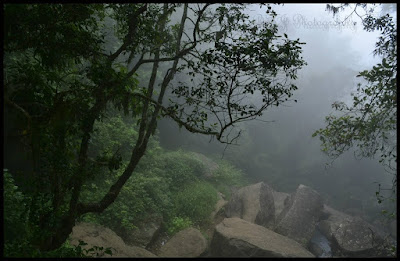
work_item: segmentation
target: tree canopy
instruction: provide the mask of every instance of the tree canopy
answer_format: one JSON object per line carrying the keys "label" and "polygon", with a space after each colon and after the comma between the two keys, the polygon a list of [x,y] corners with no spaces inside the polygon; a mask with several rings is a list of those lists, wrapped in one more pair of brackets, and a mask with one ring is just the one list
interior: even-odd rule
{"label": "tree canopy", "polygon": [[[26,176],[31,197],[29,219],[32,230],[42,232],[35,238],[30,238],[33,244],[41,250],[51,250],[60,246],[70,234],[76,219],[86,213],[100,213],[113,203],[145,153],[150,139],[156,129],[159,117],[169,117],[191,132],[211,135],[222,142],[233,143],[240,133],[236,128],[237,123],[256,118],[271,106],[278,106],[289,99],[297,88],[290,80],[296,79],[296,73],[305,63],[301,56],[301,43],[299,39],[293,41],[285,34],[280,36],[274,20],[276,14],[268,4],[265,22],[258,23],[245,13],[246,5],[237,4],[5,4],[4,9],[4,84],[5,118],[14,123],[7,125],[6,134],[17,139],[30,154],[32,169]],[[102,151],[92,154],[95,123],[104,120],[111,108],[131,116],[137,124],[138,131],[131,143],[132,147],[125,166],[120,165],[122,154],[117,150],[105,157]],[[122,173],[98,202],[81,202],[81,192],[84,182],[98,174],[98,167],[113,170],[123,168]]]}

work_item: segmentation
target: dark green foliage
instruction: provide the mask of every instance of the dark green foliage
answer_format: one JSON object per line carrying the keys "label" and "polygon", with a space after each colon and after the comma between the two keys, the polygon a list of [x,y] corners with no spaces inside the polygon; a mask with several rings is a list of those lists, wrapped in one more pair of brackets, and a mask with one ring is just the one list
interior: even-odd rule
{"label": "dark green foliage", "polygon": [[16,240],[21,237],[27,237],[25,227],[27,220],[27,216],[26,209],[27,209],[25,196],[21,193],[16,185],[12,176],[5,168],[3,173],[4,205],[4,236],[7,241],[12,241]]}
{"label": "dark green foliage", "polygon": [[[122,189],[120,195],[112,205],[101,214],[88,214],[83,217],[83,220],[103,224],[118,232],[134,229],[137,223],[144,220],[154,213],[161,215],[163,210],[168,209],[169,201],[169,188],[167,183],[158,175],[157,169],[152,168],[154,162],[160,154],[161,150],[156,139],[152,139],[149,143],[147,154],[139,165],[135,174]],[[128,162],[128,158],[132,149],[132,144],[128,141],[137,139],[137,126],[132,124],[133,120],[116,115],[109,114],[101,122],[97,122],[95,126],[96,130],[92,140],[93,148],[92,155],[97,157],[97,164],[104,164],[108,166],[117,155],[121,156],[120,168],[108,170],[100,170],[99,174],[84,185],[82,193],[82,200],[85,202],[92,202],[100,199],[107,191],[110,185],[114,183],[122,173]]]}
{"label": "dark green foliage", "polygon": [[104,5],[80,5],[74,4],[70,5],[54,4],[45,5],[43,4],[35,4],[31,5],[23,4],[7,4],[4,6],[5,22],[4,27],[5,51],[9,52],[25,50],[31,48],[37,56],[41,58],[41,61],[45,67],[62,67],[72,60],[79,59],[82,57],[86,58],[100,51],[99,47],[102,42],[102,38],[92,32],[98,29],[98,25],[97,21],[104,15]]}
{"label": "dark green foliage", "polygon": [[[33,217],[29,218],[29,216],[36,215],[41,212],[37,210],[35,211],[31,208],[40,208],[43,214],[46,204],[40,206],[40,204],[26,204],[33,201],[31,200],[33,199],[23,194],[16,185],[10,172],[6,169],[4,169],[3,177],[4,191],[4,257],[47,257],[51,258],[72,257],[84,257],[91,256],[95,249],[91,250],[85,250],[81,248],[85,243],[81,241],[81,244],[75,247],[69,245],[68,241],[59,248],[53,251],[43,252],[39,251],[36,247],[31,245],[30,241],[33,239],[37,239],[41,234],[37,235],[38,231],[34,224],[38,222],[33,219],[41,217]],[[111,249],[107,249],[103,252],[110,254]],[[98,250],[99,247],[95,246]]]}
{"label": "dark green foliage", "polygon": [[[145,220],[154,214],[162,216],[163,212],[170,208],[170,193],[167,185],[162,178],[153,175],[149,172],[143,173],[138,173],[124,186],[118,199],[108,208],[102,214],[88,214],[82,219],[85,221],[94,221],[110,228],[117,232],[121,232],[127,230],[131,230],[137,227],[134,225]],[[106,191],[107,187],[111,182],[110,180],[106,180],[104,186],[100,187],[92,183],[92,184],[85,186],[83,198],[88,200],[94,195],[100,198]]]}

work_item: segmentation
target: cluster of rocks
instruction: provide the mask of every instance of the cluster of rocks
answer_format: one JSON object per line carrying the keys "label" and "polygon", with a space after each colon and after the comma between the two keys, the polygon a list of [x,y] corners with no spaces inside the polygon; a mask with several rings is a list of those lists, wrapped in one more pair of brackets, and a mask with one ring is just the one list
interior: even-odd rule
{"label": "cluster of rocks", "polygon": [[83,241],[87,244],[81,247],[83,248],[81,249],[88,250],[96,246],[103,249],[102,250],[98,249],[94,251],[89,252],[89,254],[95,257],[110,257],[105,254],[105,249],[109,247],[112,252],[114,257],[157,257],[154,254],[141,247],[134,246],[130,246],[125,243],[120,236],[110,229],[96,224],[81,222],[74,227],[72,232],[70,236],[70,244],[75,246],[79,245],[79,241]]}
{"label": "cluster of rocks", "polygon": [[[211,217],[220,221],[215,227],[209,243],[200,231],[195,228],[189,228],[179,232],[166,242],[156,254],[160,257],[197,257],[201,256],[216,257],[386,257],[390,254],[385,247],[384,234],[372,225],[358,217],[354,217],[334,209],[324,204],[320,195],[310,187],[299,185],[296,191],[291,194],[276,191],[266,183],[262,182],[244,187],[235,191],[228,202],[221,197]],[[156,236],[156,230],[160,228],[152,221],[146,227],[151,229],[139,229],[128,245],[117,235],[109,229],[95,224],[81,223],[75,226],[71,235],[71,244],[76,245],[82,240],[89,244],[83,247],[88,249],[94,246],[112,247],[114,257],[156,257],[156,255],[145,249]]]}
{"label": "cluster of rocks", "polygon": [[[239,189],[234,193],[225,207],[225,213],[227,217],[223,222],[216,226],[215,234],[210,245],[210,254],[216,256],[254,256],[277,257],[305,257],[310,255],[318,257],[388,257],[390,253],[385,240],[387,236],[383,232],[359,217],[351,216],[330,207],[324,204],[320,194],[311,188],[300,184],[294,193],[289,194],[275,191],[267,184],[262,182]],[[250,223],[254,228],[255,236],[247,237],[251,234],[241,229],[248,226],[245,222]],[[234,235],[226,230],[226,225],[233,231],[242,231]],[[260,235],[255,231],[263,231]],[[258,238],[258,244],[253,241]],[[271,235],[275,236],[273,241]],[[287,249],[293,251],[288,253]]]}
{"label": "cluster of rocks", "polygon": [[[179,232],[162,244],[161,248],[156,250],[152,248],[156,241],[160,241],[160,231],[162,219],[155,217],[138,224],[135,231],[121,234],[122,238],[108,228],[93,224],[85,223],[79,223],[73,229],[70,239],[71,245],[78,245],[80,239],[88,244],[82,247],[87,250],[95,246],[106,248],[110,247],[113,252],[113,257],[233,257],[386,257],[390,255],[386,242],[387,235],[377,228],[359,217],[352,216],[331,208],[324,203],[319,193],[309,187],[300,184],[292,194],[276,191],[265,182],[262,182],[234,190],[228,202],[220,192],[215,209],[211,214],[211,219],[215,225],[205,232],[210,241],[196,228],[188,228]],[[193,156],[205,165],[204,177],[209,179],[218,166],[202,154],[193,153]],[[104,256],[104,250],[92,255]]]}

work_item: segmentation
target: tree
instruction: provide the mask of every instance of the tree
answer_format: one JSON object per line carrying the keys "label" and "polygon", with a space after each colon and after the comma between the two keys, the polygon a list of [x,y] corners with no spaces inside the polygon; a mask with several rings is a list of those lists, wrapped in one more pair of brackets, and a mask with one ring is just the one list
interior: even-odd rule
{"label": "tree", "polygon": [[[233,143],[240,132],[233,136],[229,135],[237,123],[259,117],[268,107],[277,106],[287,100],[298,87],[289,82],[296,77],[296,73],[305,63],[301,56],[301,41],[280,36],[274,21],[276,14],[268,5],[267,20],[259,25],[245,13],[246,5],[176,4],[141,4],[71,5],[53,4],[49,5],[31,4],[22,5],[6,4],[4,8],[5,18],[4,37],[5,115],[12,115],[17,119],[15,129],[9,132],[25,143],[32,156],[33,169],[28,178],[30,193],[30,223],[39,236],[31,239],[42,250],[56,249],[67,239],[77,218],[87,213],[101,213],[114,201],[146,151],[149,140],[156,130],[157,119],[168,116],[191,132],[211,135],[222,142]],[[97,174],[96,168],[102,166],[111,169],[118,169],[121,155],[117,153],[108,159],[109,165],[89,155],[95,122],[103,120],[110,105],[137,120],[139,128],[127,167],[99,202],[84,203],[80,201],[80,195],[84,182]],[[169,102],[164,101],[168,94]]]}
{"label": "tree", "polygon": [[[322,143],[322,150],[335,159],[352,147],[356,147],[355,156],[373,158],[377,156],[387,171],[394,174],[392,192],[396,193],[397,176],[396,178],[397,146],[396,130],[397,122],[397,83],[396,79],[397,73],[397,29],[392,17],[388,14],[378,17],[373,16],[372,11],[367,4],[356,4],[351,14],[355,13],[362,19],[364,30],[369,31],[379,30],[381,34],[376,44],[374,55],[382,56],[382,61],[371,69],[360,72],[356,77],[362,77],[364,82],[358,84],[356,93],[352,94],[354,104],[348,105],[343,102],[336,102],[331,105],[339,113],[335,115],[332,114],[326,117],[327,126],[314,132],[313,137],[318,135]],[[327,5],[327,9],[335,15],[349,4],[345,4],[338,7]],[[361,7],[366,11],[366,16],[360,16],[356,10]],[[379,203],[384,199],[377,193]]]}

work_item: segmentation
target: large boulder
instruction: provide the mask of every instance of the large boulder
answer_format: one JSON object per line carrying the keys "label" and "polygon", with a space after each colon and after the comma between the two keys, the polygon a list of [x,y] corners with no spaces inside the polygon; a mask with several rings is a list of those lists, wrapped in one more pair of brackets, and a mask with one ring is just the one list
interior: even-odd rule
{"label": "large boulder", "polygon": [[142,247],[144,248],[148,247],[151,242],[157,237],[161,227],[162,222],[162,218],[158,217],[152,217],[154,218],[149,218],[149,219],[140,223],[136,224],[136,228],[133,230],[128,230],[124,233],[123,234],[124,241],[129,245]]}
{"label": "large boulder", "polygon": [[359,217],[354,217],[333,209],[328,206],[324,206],[326,212],[330,213],[328,219],[321,221],[318,226],[319,230],[332,242],[332,249],[335,256],[358,257],[384,257],[389,255],[389,253],[386,249],[385,243],[383,239],[384,235],[380,230]]}
{"label": "large boulder", "polygon": [[321,196],[314,190],[304,185],[299,185],[296,191],[289,196],[286,200],[284,208],[278,218],[275,232],[295,240],[305,247],[307,247],[322,213],[323,203]]}
{"label": "large boulder", "polygon": [[198,257],[205,253],[207,249],[207,241],[201,233],[200,231],[194,228],[188,228],[181,231],[174,235],[166,244],[161,247],[159,254],[160,257]]}
{"label": "large boulder", "polygon": [[[80,240],[88,244],[82,247],[87,250],[95,246],[100,247],[106,248],[110,247],[113,253],[112,257],[157,257],[154,254],[144,249],[139,247],[129,246],[125,244],[121,237],[120,237],[114,232],[110,229],[97,224],[87,223],[82,222],[73,227],[73,231],[70,235],[70,244],[76,246],[78,245]],[[102,257],[111,257],[108,255],[104,255],[103,251],[96,252]],[[92,254],[96,255],[96,253]]]}
{"label": "large boulder", "polygon": [[275,206],[273,193],[273,189],[267,184],[262,182],[241,188],[236,191],[232,194],[231,198],[226,206],[225,211],[227,217],[237,217],[256,224],[264,226],[268,228],[273,228],[275,224]]}
{"label": "large boulder", "polygon": [[216,257],[314,257],[311,253],[304,248],[297,242],[286,237],[278,234],[262,226],[260,226],[238,218],[225,218],[222,222],[217,225],[210,246],[210,255]]}
{"label": "large boulder", "polygon": [[278,220],[278,218],[280,214],[283,210],[285,206],[286,199],[291,195],[289,194],[284,192],[280,192],[273,190],[273,194],[275,209],[275,220]]}
{"label": "large boulder", "polygon": [[377,228],[382,231],[391,238],[395,239],[396,237],[397,239],[397,220],[395,219],[389,219],[384,216],[379,216],[381,217],[378,217],[372,221],[372,225],[373,225]]}

